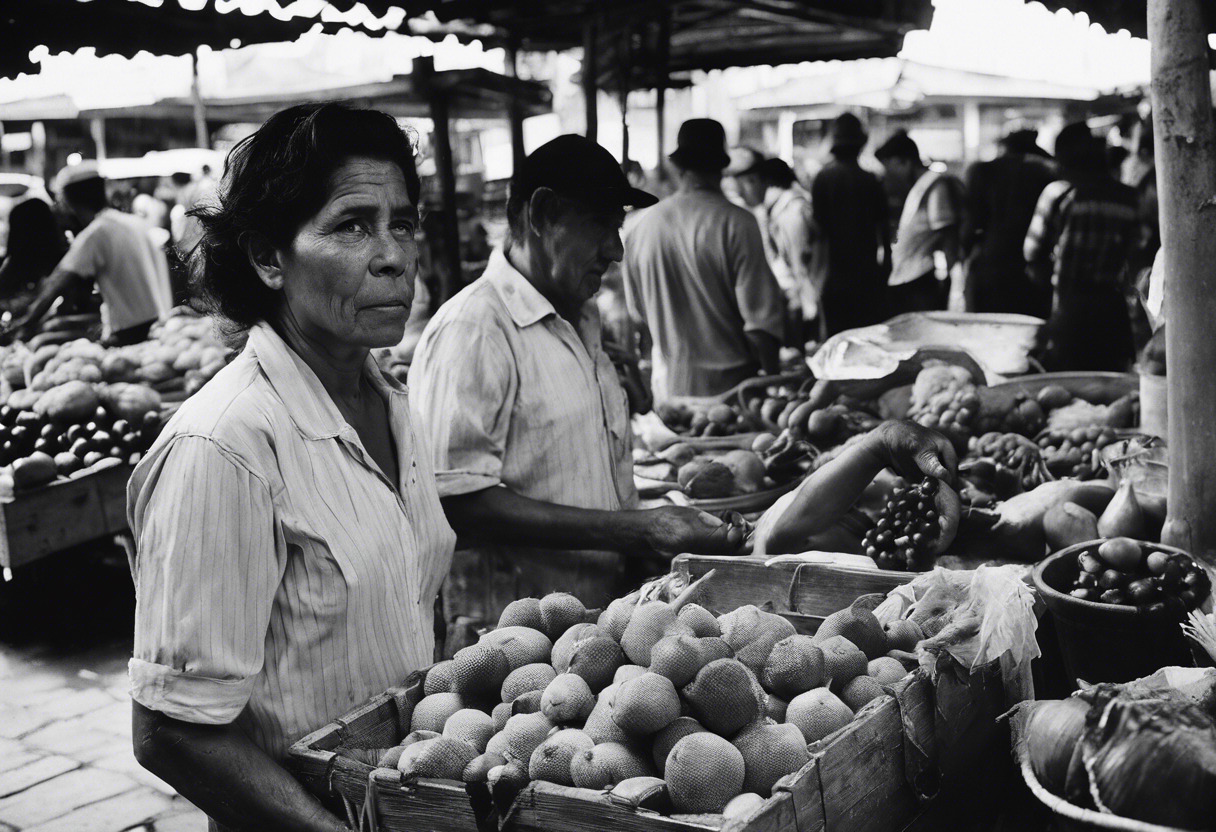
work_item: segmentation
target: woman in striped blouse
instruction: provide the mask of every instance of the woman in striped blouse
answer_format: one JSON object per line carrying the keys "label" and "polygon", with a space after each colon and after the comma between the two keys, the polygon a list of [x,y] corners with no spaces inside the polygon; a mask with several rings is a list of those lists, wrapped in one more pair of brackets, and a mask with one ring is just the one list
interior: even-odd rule
{"label": "woman in striped blouse", "polygon": [[410,311],[416,273],[419,182],[410,141],[387,114],[329,104],[297,106],[279,113],[231,152],[218,204],[197,210],[206,234],[192,258],[196,283],[223,323],[248,337],[243,353],[183,406],[130,479],[128,515],[136,540],[137,611],[130,674],[134,704],[134,750],[139,761],[204,810],[215,828],[321,830],[346,828],[281,767],[288,745],[432,661],[432,605],[451,561],[454,538],[441,510],[423,427],[412,419],[405,389],[379,372],[369,350],[399,343]]}

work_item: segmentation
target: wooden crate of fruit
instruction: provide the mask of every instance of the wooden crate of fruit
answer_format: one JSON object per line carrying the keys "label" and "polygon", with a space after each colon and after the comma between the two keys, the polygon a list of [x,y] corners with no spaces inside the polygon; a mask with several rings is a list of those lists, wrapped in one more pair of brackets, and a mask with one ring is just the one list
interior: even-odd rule
{"label": "wooden crate of fruit", "polygon": [[112,465],[74,477],[60,480],[30,491],[17,493],[14,499],[0,507],[0,567],[7,570],[24,565],[69,547],[127,531],[126,512],[126,485],[133,468],[116,462]]}

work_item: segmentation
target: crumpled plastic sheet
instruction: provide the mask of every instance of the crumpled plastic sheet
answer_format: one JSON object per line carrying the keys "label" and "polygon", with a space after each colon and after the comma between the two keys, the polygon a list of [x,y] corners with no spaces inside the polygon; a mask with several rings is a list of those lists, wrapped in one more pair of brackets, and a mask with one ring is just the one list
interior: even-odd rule
{"label": "crumpled plastic sheet", "polygon": [[1034,610],[1034,593],[1024,579],[1029,568],[1024,565],[1010,564],[1001,566],[982,565],[974,570],[951,570],[939,567],[891,591],[874,612],[882,623],[914,615],[919,607],[934,604],[941,605],[942,631],[918,645],[918,656],[922,666],[932,674],[937,658],[944,651],[972,673],[994,660],[999,660],[1005,689],[1011,703],[1034,697],[1031,662],[1041,654],[1035,634],[1038,622]]}

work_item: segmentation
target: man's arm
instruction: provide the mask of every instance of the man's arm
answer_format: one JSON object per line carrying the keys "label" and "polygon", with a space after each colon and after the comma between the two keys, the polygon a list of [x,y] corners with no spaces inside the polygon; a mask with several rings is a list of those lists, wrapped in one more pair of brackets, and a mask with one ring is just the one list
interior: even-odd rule
{"label": "man's arm", "polygon": [[1057,202],[1067,188],[1067,184],[1061,180],[1047,186],[1039,197],[1024,243],[1023,252],[1031,277],[1043,283],[1050,282],[1051,270],[1051,257],[1056,241],[1056,233],[1054,219]]}
{"label": "man's arm", "polygon": [[780,370],[779,351],[784,330],[786,299],[769,267],[759,226],[754,217],[749,214],[732,220],[729,236],[731,264],[735,277],[735,297],[743,323],[748,346],[766,373],[775,374]]}
{"label": "man's arm", "polygon": [[960,246],[961,227],[964,210],[962,204],[961,184],[953,180],[940,179],[932,186],[928,195],[926,207],[929,226],[936,234],[936,248],[945,255],[948,273],[960,260]]}
{"label": "man's arm", "polygon": [[234,830],[281,830],[295,832],[341,832],[349,828],[319,803],[291,774],[251,741],[245,733],[233,725],[207,725],[182,722],[133,702],[132,729],[134,755],[141,765],[165,781],[217,822]]}
{"label": "man's arm", "polygon": [[757,358],[764,373],[770,375],[777,375],[780,371],[780,350],[781,342],[769,332],[761,330],[747,330],[745,334],[752,352]]}
{"label": "man's arm", "polygon": [[464,543],[492,543],[568,550],[655,551],[669,553],[731,554],[737,551],[742,542],[741,532],[728,526],[717,518],[695,509],[671,506],[647,510],[603,511],[577,508],[534,500],[520,495],[505,487],[492,487],[470,493],[445,497],[441,499],[448,521]]}
{"label": "man's arm", "polygon": [[28,309],[25,315],[19,320],[12,323],[10,330],[15,331],[27,328],[41,320],[54,301],[64,293],[73,281],[81,279],[78,275],[70,271],[57,268],[47,280],[43,288]]}

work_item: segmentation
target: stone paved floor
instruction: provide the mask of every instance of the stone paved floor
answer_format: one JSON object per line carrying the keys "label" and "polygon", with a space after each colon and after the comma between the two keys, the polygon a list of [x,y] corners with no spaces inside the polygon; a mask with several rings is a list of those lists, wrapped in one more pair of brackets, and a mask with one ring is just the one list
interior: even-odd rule
{"label": "stone paved floor", "polygon": [[133,757],[125,665],[130,653],[131,584],[120,554],[93,550],[17,570],[12,582],[0,587],[0,832],[126,832],[206,832],[206,817],[168,785],[140,767]]}

